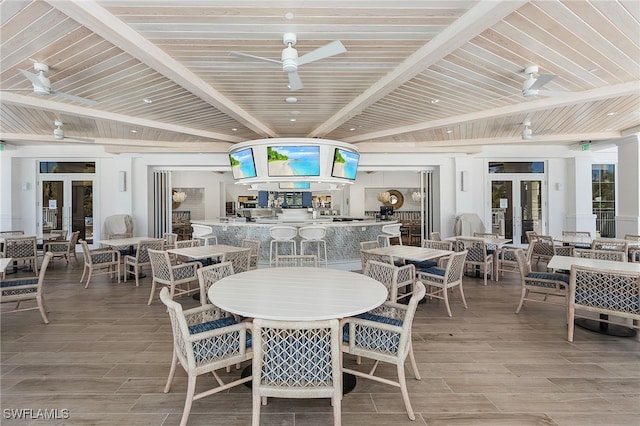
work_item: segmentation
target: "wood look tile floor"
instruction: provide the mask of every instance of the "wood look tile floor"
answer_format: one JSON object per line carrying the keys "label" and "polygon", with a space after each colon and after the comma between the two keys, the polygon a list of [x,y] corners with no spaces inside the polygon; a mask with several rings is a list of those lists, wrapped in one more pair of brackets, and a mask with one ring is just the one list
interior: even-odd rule
{"label": "wood look tile floor", "polygon": [[[453,318],[449,318],[441,301],[431,301],[419,306],[414,323],[414,349],[423,380],[415,381],[409,367],[407,373],[410,396],[416,415],[415,422],[409,421],[398,389],[359,378],[355,391],[343,397],[343,425],[566,425],[640,425],[640,344],[637,338],[613,338],[577,328],[574,343],[567,342],[564,309],[546,304],[528,302],[519,315],[513,314],[520,295],[519,281],[513,273],[484,287],[481,279],[465,277],[464,287],[469,309],[463,309],[457,289],[452,294]],[[44,421],[9,419],[11,410],[68,410],[69,418],[45,423],[65,425],[178,425],[185,400],[186,376],[180,367],[170,393],[162,393],[171,360],[171,330],[166,310],[157,297],[151,306],[147,306],[151,277],[143,278],[138,288],[133,281],[117,284],[106,275],[93,278],[88,290],[78,283],[83,265],[57,261],[47,273],[45,294],[51,324],[44,325],[37,311],[4,314],[1,318],[1,424],[40,424]],[[242,386],[194,402],[188,425],[249,425],[251,421],[251,392]],[[333,424],[329,400],[271,399],[262,410],[261,425],[319,426]],[[198,380],[198,388],[214,387],[214,378],[202,375]],[[395,367],[380,366],[380,371],[394,378]],[[179,299],[187,307],[198,303],[188,297]],[[344,363],[355,367],[353,358],[346,356]],[[3,313],[13,308],[13,304],[2,304]],[[235,369],[225,377],[240,375]],[[360,368],[371,366],[365,362]]]}

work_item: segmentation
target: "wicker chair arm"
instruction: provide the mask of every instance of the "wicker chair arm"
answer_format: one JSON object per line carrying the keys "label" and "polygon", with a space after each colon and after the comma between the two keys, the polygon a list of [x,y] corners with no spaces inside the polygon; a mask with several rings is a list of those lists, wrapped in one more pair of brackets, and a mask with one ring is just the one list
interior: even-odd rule
{"label": "wicker chair arm", "polygon": [[46,243],[43,245],[43,249],[45,252],[48,251],[56,252],[57,251],[63,251],[67,249],[70,242],[71,241],[65,240],[58,240],[54,241],[50,241]]}
{"label": "wicker chair arm", "polygon": [[[525,284],[543,287],[554,288],[557,290],[561,290],[569,287],[569,283],[563,282],[564,281],[555,280],[540,278],[525,277]],[[541,284],[549,284],[548,286],[540,285]]]}
{"label": "wicker chair arm", "polygon": [[397,276],[397,280],[399,284],[404,284],[408,282],[412,282],[415,278],[415,265],[412,264],[408,264],[398,268]]}
{"label": "wicker chair arm", "polygon": [[423,284],[428,285],[427,283],[430,282],[435,282],[441,284],[443,283],[446,277],[444,276],[419,271],[416,275],[419,280],[423,282]]}
{"label": "wicker chair arm", "polygon": [[398,302],[386,301],[385,303],[369,311],[368,313],[392,318],[402,320],[404,320],[408,309],[407,305],[396,303]]}
{"label": "wicker chair arm", "polygon": [[[239,332],[241,337],[246,335],[248,330],[251,330],[252,326],[252,323],[246,322],[241,322],[235,324],[215,329],[192,334],[185,338],[186,342],[192,343],[212,338],[213,337],[229,334],[235,332]],[[245,351],[244,345],[240,345],[241,352]]]}
{"label": "wicker chair arm", "polygon": [[191,269],[193,272],[194,277],[196,273],[196,270],[202,267],[202,264],[199,262],[187,262],[185,263],[181,263],[173,265],[171,265],[171,268],[174,274],[185,275],[187,275],[187,271]]}
{"label": "wicker chair arm", "polygon": [[395,325],[371,320],[354,317],[349,317],[341,320],[340,327],[347,325],[350,327],[349,340],[352,341],[355,339],[355,335],[354,330],[356,325],[376,329],[387,331],[395,333],[402,333],[402,326]]}

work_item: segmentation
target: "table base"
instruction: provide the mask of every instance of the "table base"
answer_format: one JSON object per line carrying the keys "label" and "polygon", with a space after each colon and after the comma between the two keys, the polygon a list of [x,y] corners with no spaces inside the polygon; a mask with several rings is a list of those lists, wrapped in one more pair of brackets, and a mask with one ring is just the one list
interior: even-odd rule
{"label": "table base", "polygon": [[[588,330],[602,334],[618,337],[635,337],[637,333],[633,329],[619,325],[602,322],[595,320],[581,318],[575,320],[575,325]],[[608,319],[607,315],[600,315],[606,317],[603,319]]]}
{"label": "table base", "polygon": [[[343,395],[347,394],[354,390],[357,383],[356,376],[348,373],[344,373],[342,378],[343,382]],[[252,366],[251,364],[245,367],[241,373],[241,378],[249,377],[252,373]],[[252,388],[252,383],[253,382],[249,381],[244,383],[245,387]]]}

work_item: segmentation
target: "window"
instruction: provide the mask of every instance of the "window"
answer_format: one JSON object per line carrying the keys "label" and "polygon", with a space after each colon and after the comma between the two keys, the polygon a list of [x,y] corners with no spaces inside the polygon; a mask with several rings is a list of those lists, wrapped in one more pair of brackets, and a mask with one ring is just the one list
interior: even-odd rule
{"label": "window", "polygon": [[539,161],[537,162],[489,162],[489,174],[500,173],[544,173],[544,162]]}
{"label": "window", "polygon": [[95,173],[95,162],[40,162],[40,173]]}
{"label": "window", "polygon": [[596,229],[602,237],[615,237],[616,233],[615,224],[615,165],[611,164],[592,164],[592,202],[593,212],[596,216]]}

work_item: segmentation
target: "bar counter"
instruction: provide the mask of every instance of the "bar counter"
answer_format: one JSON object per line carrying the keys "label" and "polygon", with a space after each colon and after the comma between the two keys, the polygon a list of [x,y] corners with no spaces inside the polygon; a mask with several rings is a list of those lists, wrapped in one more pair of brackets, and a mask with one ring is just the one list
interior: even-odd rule
{"label": "bar counter", "polygon": [[[325,217],[318,220],[311,219],[294,222],[280,222],[276,220],[263,220],[259,222],[239,222],[233,221],[225,222],[218,219],[212,220],[192,220],[192,223],[211,226],[213,230],[213,235],[217,236],[218,244],[222,244],[240,246],[244,238],[260,240],[261,244],[259,260],[259,267],[269,267],[270,236],[268,229],[275,225],[284,225],[298,227],[312,225],[318,225],[326,227],[327,232],[325,237],[328,257],[328,267],[337,269],[352,270],[361,270],[360,249],[360,242],[374,240],[382,233],[381,228],[385,225],[396,223],[396,221],[377,221],[369,219],[346,221],[328,221]],[[300,249],[300,238],[298,235],[295,239],[298,254]],[[313,254],[310,249],[307,254]],[[345,220],[340,217],[336,220]]]}

